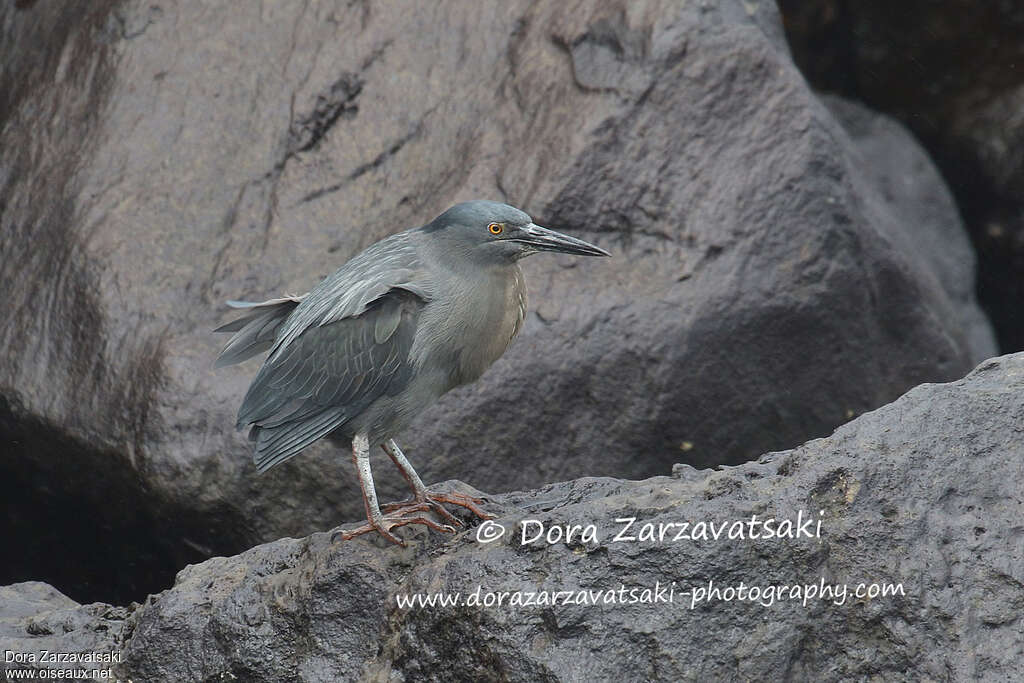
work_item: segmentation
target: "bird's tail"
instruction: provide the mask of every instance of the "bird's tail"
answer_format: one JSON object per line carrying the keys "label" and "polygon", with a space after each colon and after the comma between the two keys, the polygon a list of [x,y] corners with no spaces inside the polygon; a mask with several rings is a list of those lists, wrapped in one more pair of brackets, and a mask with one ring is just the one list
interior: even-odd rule
{"label": "bird's tail", "polygon": [[279,326],[298,305],[306,295],[284,297],[261,302],[227,301],[228,305],[233,308],[246,310],[246,315],[215,329],[215,333],[234,332],[215,362],[214,367],[222,367],[243,361],[268,349],[273,345]]}

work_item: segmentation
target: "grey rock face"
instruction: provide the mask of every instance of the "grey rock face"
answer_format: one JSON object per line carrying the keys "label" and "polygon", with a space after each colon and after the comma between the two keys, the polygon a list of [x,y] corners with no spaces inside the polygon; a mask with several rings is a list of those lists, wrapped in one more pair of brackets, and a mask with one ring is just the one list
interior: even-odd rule
{"label": "grey rock face", "polygon": [[815,88],[858,99],[901,120],[925,146],[951,185],[979,256],[978,297],[994,324],[1003,353],[1024,349],[1024,320],[1020,305],[1024,292],[1024,164],[1024,4],[1017,2],[974,3],[966,0],[938,3],[916,0],[894,3],[883,0],[780,0],[780,6],[796,62]]}
{"label": "grey rock face", "polygon": [[[1018,629],[1024,598],[1024,505],[1020,485],[1024,471],[1024,353],[988,360],[961,381],[919,386],[891,404],[860,417],[822,439],[739,466],[704,472],[679,464],[673,475],[633,482],[591,477],[490,499],[508,533],[493,543],[478,543],[474,529],[448,540],[406,527],[409,549],[369,540],[331,546],[327,534],[275,541],[230,558],[215,558],[181,571],[173,588],[153,597],[131,617],[122,673],[138,680],[356,680],[808,680],[1008,680],[1016,677],[1024,652]],[[803,537],[764,539],[712,537],[707,525],[754,519],[820,519],[820,534],[809,524]],[[515,530],[530,518],[551,527],[594,524],[596,537],[524,545]],[[614,604],[510,605],[512,591],[541,600],[542,591],[569,591],[575,601],[583,591],[618,591],[628,589]],[[396,596],[458,594],[469,604],[479,585],[481,604],[505,591],[504,605],[399,608]],[[804,598],[791,587],[845,585],[849,593]],[[854,596],[860,583],[901,585],[896,595]],[[664,540],[646,538],[642,527],[685,523],[690,529],[672,526]],[[676,601],[646,604],[642,590],[657,586]],[[761,590],[758,602],[723,591],[741,585]],[[626,517],[637,520],[621,541],[615,541]],[[693,587],[706,591],[694,606]]]}
{"label": "grey rock face", "polygon": [[[67,541],[60,519],[91,520],[108,537],[142,539],[113,552],[151,572],[285,535],[303,535],[364,514],[348,461],[327,441],[266,476],[256,478],[245,435],[232,432],[234,413],[256,366],[212,370],[219,341],[208,332],[226,318],[223,300],[303,291],[373,240],[428,219],[456,200],[490,196],[530,209],[537,221],[597,242],[617,256],[601,263],[536,256],[527,265],[533,311],[514,347],[479,383],[451,393],[399,440],[426,481],[462,478],[483,490],[504,491],[593,474],[643,479],[681,460],[697,466],[734,463],[817,436],[921,382],[956,378],[993,351],[991,336],[970,295],[973,258],[943,187],[908,136],[884,121],[851,134],[810,91],[789,58],[771,2],[500,4],[285,3],[268,8],[178,2],[5,5],[0,11],[3,119],[0,125],[0,277],[11,286],[0,304],[0,425],[18,444],[0,464],[8,525],[29,548]],[[375,463],[382,499],[405,496],[402,481],[383,458]],[[98,567],[91,573],[107,582],[89,595],[126,601],[137,594]],[[42,498],[59,515],[38,534],[26,502]],[[127,490],[143,491],[133,516],[119,513]],[[34,577],[59,577],[60,567],[41,567]],[[82,477],[61,476],[72,461]]]}
{"label": "grey rock face", "polygon": [[[63,672],[60,678],[76,680],[113,680],[113,668],[120,663],[124,625],[131,608],[115,607],[101,603],[80,605],[47,584],[39,582],[25,582],[0,587],[0,674],[4,674],[4,680],[17,680],[33,670],[37,679],[42,671],[52,674]],[[87,672],[81,676],[69,676],[67,672]]]}

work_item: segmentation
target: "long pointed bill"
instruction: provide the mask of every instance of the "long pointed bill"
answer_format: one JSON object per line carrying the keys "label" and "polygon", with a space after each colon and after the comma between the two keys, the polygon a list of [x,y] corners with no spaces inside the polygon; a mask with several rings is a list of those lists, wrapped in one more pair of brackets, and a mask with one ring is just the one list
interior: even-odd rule
{"label": "long pointed bill", "polygon": [[582,240],[530,223],[520,229],[522,233],[510,239],[525,244],[537,250],[561,252],[571,254],[599,256],[610,256],[610,253],[596,246]]}

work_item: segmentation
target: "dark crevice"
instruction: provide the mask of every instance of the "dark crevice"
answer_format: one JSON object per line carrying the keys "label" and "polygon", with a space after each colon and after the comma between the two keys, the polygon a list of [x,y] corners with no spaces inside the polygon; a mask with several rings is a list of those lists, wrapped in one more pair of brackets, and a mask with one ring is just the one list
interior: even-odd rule
{"label": "dark crevice", "polygon": [[397,154],[406,144],[421,134],[422,123],[416,126],[412,131],[392,144],[389,148],[380,153],[372,160],[355,168],[343,181],[318,189],[302,197],[300,203],[311,201],[337,191],[366,174],[380,167]]}
{"label": "dark crevice", "polygon": [[[263,214],[262,229],[263,238],[262,249],[266,249],[269,243],[270,228],[278,207],[278,184],[289,161],[299,154],[316,149],[339,121],[357,117],[359,109],[357,101],[364,85],[362,78],[357,74],[345,71],[325,92],[317,96],[312,110],[303,114],[296,114],[293,93],[290,117],[283,155],[266,173],[243,184],[235,200],[226,213],[222,222],[225,234],[229,233],[237,219],[239,207],[248,189],[266,184],[266,201]],[[377,60],[390,43],[386,43],[371,54],[363,64],[364,70]],[[338,187],[320,192],[324,194],[336,190]]]}
{"label": "dark crevice", "polygon": [[318,199],[323,196],[330,194],[339,190],[347,184],[347,182],[339,182],[316,190],[302,197],[300,203],[312,201]]}
{"label": "dark crevice", "polygon": [[363,81],[354,73],[345,73],[330,86],[326,93],[317,96],[313,109],[308,113],[297,117],[292,123],[288,132],[285,160],[298,153],[314,149],[340,118],[354,119],[358,112],[356,101],[363,87]]}
{"label": "dark crevice", "polygon": [[[0,463],[0,523],[8,549],[0,566],[0,585],[29,580],[47,581],[76,601],[127,604],[168,588],[181,568],[209,557],[197,549],[206,546],[226,555],[242,551],[252,539],[228,538],[210,528],[208,512],[165,500],[150,491],[122,453],[101,449],[37,418],[0,395],[0,435],[5,451]],[[243,520],[237,520],[239,529],[245,528]]]}
{"label": "dark crevice", "polygon": [[368,55],[361,65],[361,70],[365,72],[378,61],[385,52],[393,43],[393,39],[388,39],[383,42]]}
{"label": "dark crevice", "polygon": [[420,134],[420,126],[417,126],[414,130],[394,143],[394,144],[371,161],[356,168],[349,176],[349,181],[354,180],[367,173],[381,166],[389,159],[397,154],[406,144]]}

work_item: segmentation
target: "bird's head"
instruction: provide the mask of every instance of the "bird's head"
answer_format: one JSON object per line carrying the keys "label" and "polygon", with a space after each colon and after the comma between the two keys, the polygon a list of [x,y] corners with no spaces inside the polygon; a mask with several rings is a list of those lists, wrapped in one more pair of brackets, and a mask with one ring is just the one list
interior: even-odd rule
{"label": "bird's head", "polygon": [[454,205],[421,229],[442,242],[447,249],[461,253],[476,260],[498,264],[514,262],[527,255],[541,251],[550,251],[581,255],[610,256],[607,251],[581,240],[534,224],[530,216],[523,211],[502,203],[482,200],[475,200]]}

